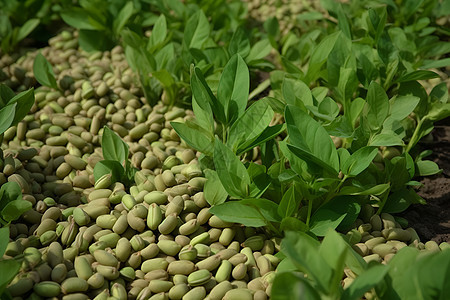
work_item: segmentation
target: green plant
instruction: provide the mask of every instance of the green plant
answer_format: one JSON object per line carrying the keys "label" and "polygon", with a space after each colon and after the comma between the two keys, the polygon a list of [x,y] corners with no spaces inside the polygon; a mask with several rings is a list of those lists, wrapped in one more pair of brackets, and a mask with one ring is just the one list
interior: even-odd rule
{"label": "green plant", "polygon": [[64,10],[61,13],[61,18],[69,25],[79,30],[79,35],[78,39],[80,47],[88,52],[96,50],[101,51],[109,50],[116,45],[120,37],[121,32],[127,24],[132,22],[132,18],[136,11],[134,5],[135,1],[131,2],[123,1],[116,1],[112,2],[103,0],[87,1],[79,1],[80,7],[74,6]]}
{"label": "green plant", "polygon": [[3,134],[9,127],[17,125],[27,114],[30,110],[34,103],[34,89],[30,89],[22,92],[16,95],[9,87],[3,84],[0,84],[0,135],[3,136]]}
{"label": "green plant", "polygon": [[53,69],[51,65],[41,53],[38,53],[34,61],[33,68],[33,72],[36,79],[41,85],[49,87],[58,90],[59,88],[57,84]]}
{"label": "green plant", "polygon": [[[303,232],[287,232],[282,242],[281,251],[286,257],[277,268],[277,274],[273,282],[272,299],[352,299],[359,299],[382,281],[388,270],[388,266],[377,264],[367,264],[344,240],[335,230],[328,230],[322,243]],[[342,288],[341,281],[346,267],[359,276],[345,290]]]}
{"label": "green plant", "polygon": [[129,150],[128,144],[122,141],[120,137],[106,126],[103,128],[102,143],[102,151],[104,159],[96,164],[94,168],[94,177],[96,181],[106,174],[111,174],[111,183],[119,181],[129,185],[133,182],[136,169],[130,165],[131,163],[128,158]]}
{"label": "green plant", "polygon": [[[285,257],[277,268],[277,274],[273,283],[271,298],[276,300],[289,299],[360,299],[366,292],[370,292],[375,299],[407,299],[411,298],[422,299],[444,299],[448,292],[447,282],[449,275],[447,271],[450,264],[450,253],[448,249],[441,252],[420,253],[420,251],[411,247],[404,247],[385,265],[373,261],[366,263],[336,231],[330,229],[321,242],[302,232],[287,232],[281,244],[281,252]],[[341,282],[344,272],[344,268],[348,268],[357,276],[349,285],[343,288]]]}

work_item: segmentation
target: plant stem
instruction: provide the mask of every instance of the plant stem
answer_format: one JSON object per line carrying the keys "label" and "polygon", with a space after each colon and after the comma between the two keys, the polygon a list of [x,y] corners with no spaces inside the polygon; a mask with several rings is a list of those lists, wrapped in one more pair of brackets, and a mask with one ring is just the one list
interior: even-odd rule
{"label": "plant stem", "polygon": [[378,209],[376,214],[380,215],[387,201],[390,190],[390,189],[387,191],[386,191],[381,200],[381,202]]}
{"label": "plant stem", "polygon": [[409,152],[412,148],[418,141],[419,138],[418,137],[421,130],[421,128],[423,124],[426,119],[426,116],[419,121],[411,138],[405,150],[406,153],[410,153]]}

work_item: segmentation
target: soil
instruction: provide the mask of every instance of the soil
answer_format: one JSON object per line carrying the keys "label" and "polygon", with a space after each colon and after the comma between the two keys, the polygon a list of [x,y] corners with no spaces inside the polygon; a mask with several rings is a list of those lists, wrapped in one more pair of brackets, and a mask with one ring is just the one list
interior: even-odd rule
{"label": "soil", "polygon": [[438,164],[443,171],[441,174],[429,177],[422,178],[421,182],[424,186],[418,190],[418,194],[427,201],[427,205],[413,205],[401,215],[408,220],[410,226],[416,230],[422,241],[434,240],[438,243],[443,242],[450,242],[450,119],[446,119],[436,124],[433,134],[434,139],[433,143],[427,145],[427,148],[434,152],[429,158]]}

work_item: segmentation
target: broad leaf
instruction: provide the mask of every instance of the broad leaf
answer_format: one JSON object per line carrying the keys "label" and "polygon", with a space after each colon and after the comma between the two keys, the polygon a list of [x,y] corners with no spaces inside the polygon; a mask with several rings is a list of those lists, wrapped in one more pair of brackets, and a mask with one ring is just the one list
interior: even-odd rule
{"label": "broad leaf", "polygon": [[230,56],[231,56],[235,54],[239,54],[240,56],[245,58],[248,55],[250,51],[250,42],[247,37],[245,31],[240,27],[239,26],[235,32],[234,32],[231,40],[228,49]]}
{"label": "broad leaf", "polygon": [[339,161],[335,146],[327,132],[321,125],[300,108],[288,105],[285,111],[285,117],[290,140],[292,144],[289,148],[295,154],[303,159],[317,164],[325,168],[333,173],[339,173]]}
{"label": "broad leaf", "polygon": [[199,10],[189,18],[185,26],[184,35],[184,41],[185,45],[189,48],[194,48],[201,49],[204,42],[208,39],[210,31],[209,23],[203,11]]}
{"label": "broad leaf", "polygon": [[295,188],[295,184],[293,184],[284,194],[279,204],[278,209],[278,214],[284,218],[285,217],[289,217],[293,215],[298,210],[302,197],[299,190]]}
{"label": "broad leaf", "polygon": [[318,236],[325,236],[329,229],[336,229],[342,221],[346,216],[346,213],[342,214],[329,209],[325,207],[326,208],[321,208],[312,215],[310,222],[310,231]]}
{"label": "broad leaf", "polygon": [[204,196],[207,202],[212,206],[218,205],[224,203],[228,195],[221,182],[218,176],[216,171],[208,169],[204,171],[206,179],[207,179],[204,186]]}
{"label": "broad leaf", "polygon": [[307,85],[302,81],[286,77],[283,81],[282,86],[283,97],[287,104],[302,108],[306,106],[313,106],[313,100],[312,96],[311,91]]}
{"label": "broad leaf", "polygon": [[171,125],[176,132],[188,145],[197,150],[209,156],[213,156],[214,141],[210,133],[195,123],[190,121],[186,121],[185,123],[171,122]]}
{"label": "broad leaf", "polygon": [[23,40],[26,37],[39,25],[40,21],[39,19],[35,18],[34,18],[26,21],[20,28],[17,35],[16,40],[19,41]]}
{"label": "broad leaf", "polygon": [[224,221],[229,222],[233,222],[242,224],[246,226],[255,227],[261,227],[266,225],[266,222],[263,217],[258,211],[258,210],[250,206],[245,205],[234,201],[230,201],[215,206],[210,208],[209,212],[217,216]]}
{"label": "broad leaf", "polygon": [[0,109],[0,135],[4,133],[10,127],[13,122],[15,115],[17,104],[18,103],[12,103]]}
{"label": "broad leaf", "polygon": [[9,102],[12,103],[16,103],[17,105],[15,109],[14,119],[13,120],[10,126],[14,126],[18,124],[30,111],[35,102],[34,91],[33,87],[31,89],[22,92],[14,96]]}
{"label": "broad leaf", "polygon": [[248,194],[248,187],[250,184],[250,179],[246,169],[242,162],[239,159],[229,148],[216,138],[214,145],[214,154],[213,158],[217,173],[221,181],[223,186],[230,196],[237,198],[245,198]]}
{"label": "broad leaf", "polygon": [[319,300],[321,299],[320,295],[307,279],[305,278],[303,274],[295,272],[278,272],[273,282],[273,285],[271,291],[273,299],[280,300],[304,299],[313,300]]}
{"label": "broad leaf", "polygon": [[229,61],[224,68],[224,70],[220,79],[217,94],[217,98],[221,105],[225,110],[226,119],[228,124],[232,124],[236,119],[243,115],[246,107],[249,93],[249,74],[247,66],[245,62],[239,54],[235,54]]}
{"label": "broad leaf", "polygon": [[361,274],[359,274],[348,288],[343,291],[342,298],[344,300],[354,300],[361,299],[364,295],[364,294],[377,285],[384,279],[386,275],[389,270],[389,266],[380,264],[378,265],[373,265],[367,270]]}
{"label": "broad leaf", "polygon": [[95,181],[96,181],[102,177],[102,176],[107,174],[111,174],[111,180],[112,182],[116,182],[121,180],[125,174],[125,169],[118,161],[114,160],[102,160],[104,161],[100,161],[95,165],[93,173]]}
{"label": "broad leaf", "polygon": [[116,17],[113,22],[113,32],[119,37],[120,33],[130,18],[132,16],[134,7],[133,6],[133,2],[127,2],[122,8],[119,13]]}
{"label": "broad leaf", "polygon": [[243,204],[256,208],[260,213],[261,213],[266,220],[273,222],[279,222],[282,220],[281,219],[277,212],[278,210],[278,205],[274,202],[270,200],[259,198],[260,199],[254,198],[250,198],[248,199],[244,199],[237,202]]}
{"label": "broad leaf", "polygon": [[2,218],[7,222],[10,222],[16,220],[25,212],[31,209],[32,208],[32,204],[28,201],[20,199],[18,200],[14,200],[6,204],[2,210],[1,213]]}
{"label": "broad leaf", "polygon": [[320,245],[319,241],[315,240],[310,236],[302,232],[286,232],[281,245],[282,251],[294,264],[299,270],[307,274],[310,279],[314,280],[317,285],[317,289],[322,293],[327,294],[330,282],[333,275],[332,269],[328,265],[319,254],[318,251]]}
{"label": "broad leaf", "polygon": [[9,242],[9,234],[10,236],[9,226],[4,226],[6,227],[0,228],[0,255],[2,258],[4,253],[5,253],[7,246]]}
{"label": "broad leaf", "polygon": [[40,84],[54,89],[58,89],[58,88],[53,70],[51,65],[50,64],[41,53],[38,53],[34,61],[33,68],[33,72],[36,79]]}
{"label": "broad leaf", "polygon": [[367,118],[369,126],[372,131],[378,131],[381,127],[384,121],[387,117],[389,113],[389,103],[388,98],[385,91],[380,85],[375,82],[372,82],[369,87],[366,99],[367,103],[365,107],[364,114]]}
{"label": "broad leaf", "polygon": [[378,151],[377,148],[368,146],[359,149],[348,158],[345,162],[342,168],[342,172],[346,175],[352,177],[356,176],[366,169],[370,164],[377,154]]}
{"label": "broad leaf", "polygon": [[240,145],[245,143],[249,143],[253,141],[267,128],[273,117],[274,112],[268,104],[264,99],[258,101],[249,107],[241,117],[235,121],[231,127],[227,143],[235,152],[238,149]]}
{"label": "broad leaf", "polygon": [[167,24],[166,19],[164,14],[161,14],[160,16],[155,23],[153,27],[151,36],[150,36],[148,44],[150,49],[152,50],[158,47],[163,43],[166,38],[167,34]]}
{"label": "broad leaf", "polygon": [[103,156],[105,160],[113,160],[118,162],[125,167],[125,163],[128,159],[128,145],[112,130],[105,126],[103,130],[102,143],[102,150]]}

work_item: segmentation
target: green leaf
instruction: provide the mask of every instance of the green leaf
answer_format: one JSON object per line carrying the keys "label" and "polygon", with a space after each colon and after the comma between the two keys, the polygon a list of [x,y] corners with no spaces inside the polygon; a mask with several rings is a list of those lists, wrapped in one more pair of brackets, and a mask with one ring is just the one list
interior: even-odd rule
{"label": "green leaf", "polygon": [[389,189],[390,185],[391,184],[387,183],[385,184],[381,184],[373,186],[364,186],[360,187],[350,186],[346,186],[342,187],[339,193],[339,195],[379,195],[383,193]]}
{"label": "green leaf", "polygon": [[34,91],[33,87],[31,89],[22,92],[16,95],[11,99],[10,98],[9,103],[16,103],[17,105],[15,109],[14,119],[13,120],[10,126],[14,126],[18,124],[30,111],[35,102]]}
{"label": "green leaf", "polygon": [[303,274],[295,272],[278,272],[273,282],[273,285],[271,291],[272,295],[272,299],[281,300],[303,299],[314,300],[320,300],[321,298],[315,289],[308,280],[304,278]]}
{"label": "green leaf", "polygon": [[111,174],[111,180],[113,183],[121,180],[125,174],[125,169],[118,161],[114,160],[102,160],[104,161],[100,161],[95,165],[93,173],[95,180],[96,181],[102,177],[102,176],[107,174]]}
{"label": "green leaf", "polygon": [[105,160],[111,160],[119,162],[125,168],[125,164],[128,159],[128,146],[115,132],[108,128],[109,127],[104,126],[103,131],[102,142],[101,147],[102,145],[102,150],[103,156]]}
{"label": "green leaf", "polygon": [[248,55],[246,58],[246,62],[249,63],[263,58],[270,54],[272,47],[268,39],[262,39],[257,42],[252,46]]}
{"label": "green leaf", "polygon": [[245,152],[250,150],[257,146],[261,145],[266,142],[273,139],[284,131],[285,131],[285,124],[278,124],[276,125],[267,127],[264,130],[256,139],[252,141],[246,142],[244,144],[240,145],[236,153],[237,155],[241,155]]}
{"label": "green leaf", "polygon": [[255,227],[261,227],[266,225],[266,222],[256,208],[239,203],[234,201],[230,201],[215,206],[210,208],[209,212],[217,216],[224,221],[229,222],[233,222],[242,224],[246,226]]}
{"label": "green leaf", "polygon": [[420,102],[420,98],[410,95],[408,95],[396,97],[391,106],[389,119],[390,118],[391,118],[395,120],[402,120],[408,116],[412,112],[413,112],[416,107],[419,103]]}
{"label": "green leaf", "polygon": [[420,202],[418,201],[423,200],[417,195],[415,191],[407,188],[402,188],[397,190],[389,195],[387,200],[383,208],[383,212],[390,213],[399,213],[404,211],[413,203]]}
{"label": "green leaf", "polygon": [[244,199],[237,202],[239,203],[253,207],[257,209],[263,216],[266,220],[273,222],[279,222],[282,220],[281,219],[277,212],[278,210],[278,205],[274,202],[270,200],[259,198],[247,198],[249,199]]}
{"label": "green leaf", "polygon": [[11,201],[18,200],[22,199],[22,195],[20,186],[15,182],[6,182],[1,186],[0,193],[0,200],[1,198],[0,205],[0,210],[4,208],[8,202],[9,203]]}
{"label": "green leaf", "polygon": [[397,135],[393,134],[384,133],[380,133],[380,134],[375,135],[370,141],[368,145],[371,146],[377,147],[382,146],[400,146],[404,145],[402,138]]}
{"label": "green leaf", "polygon": [[313,106],[313,99],[310,88],[302,81],[286,77],[283,81],[282,86],[283,97],[287,104],[302,108],[306,106]]}
{"label": "green leaf", "polygon": [[397,78],[396,82],[403,82],[421,80],[426,80],[434,78],[439,78],[440,76],[436,73],[431,71],[425,70],[417,70],[412,72],[411,72],[402,76],[398,79]]}
{"label": "green leaf", "polygon": [[364,109],[364,114],[367,118],[369,127],[373,131],[378,131],[382,126],[384,121],[387,117],[389,112],[389,101],[387,96],[383,88],[376,82],[372,82],[369,87],[366,100],[366,105]]}
{"label": "green leaf", "polygon": [[305,76],[304,82],[309,83],[316,80],[319,76],[320,71],[322,67],[325,63],[336,42],[342,33],[339,31],[325,37],[314,49],[311,56],[309,63],[308,70]]}
{"label": "green leaf", "polygon": [[211,134],[197,124],[190,121],[186,121],[185,123],[173,122],[170,123],[173,128],[176,132],[188,145],[197,150],[209,156],[213,156],[214,146],[214,142],[213,138]]}
{"label": "green leaf", "polygon": [[332,173],[339,173],[339,161],[335,146],[332,140],[325,129],[316,121],[300,108],[289,105],[286,105],[285,116],[290,141],[293,145],[289,145],[289,149],[295,154],[301,158],[319,165],[320,166],[325,168]]}
{"label": "green leaf", "polygon": [[345,258],[349,250],[349,246],[339,234],[335,230],[329,229],[324,238],[319,249],[319,253],[323,259],[333,271],[333,278],[330,284],[330,294],[341,294],[341,289],[340,282],[342,279],[344,268]]}
{"label": "green leaf", "polygon": [[309,231],[309,228],[305,223],[298,219],[294,217],[284,217],[281,222],[280,226],[280,230],[285,231],[300,231],[305,232]]}
{"label": "green leaf", "polygon": [[292,262],[299,270],[307,274],[310,280],[312,280],[316,283],[317,290],[324,294],[328,294],[329,284],[333,275],[332,269],[328,265],[318,253],[320,243],[305,233],[301,232],[293,232],[289,231],[285,233],[285,237],[282,241],[281,247],[282,251]]}
{"label": "green leaf", "polygon": [[361,274],[358,275],[349,287],[345,289],[342,295],[342,300],[354,300],[361,299],[364,295],[364,294],[377,285],[382,282],[386,275],[389,270],[389,266],[379,264],[377,265],[373,265],[367,270]]}
{"label": "green leaf", "polygon": [[9,242],[10,231],[9,230],[9,226],[4,226],[6,227],[0,228],[0,255],[2,258],[6,250],[7,246]]}
{"label": "green leaf", "polygon": [[3,293],[6,287],[13,279],[18,273],[20,269],[21,265],[21,262],[17,260],[13,259],[3,259],[5,260],[0,260],[0,270],[2,270],[2,274],[0,280],[0,295],[3,295]]}
{"label": "green leaf", "polygon": [[119,37],[120,33],[130,18],[132,16],[134,7],[133,6],[133,2],[127,2],[122,8],[119,13],[116,17],[113,22],[113,32]]}
{"label": "green leaf", "polygon": [[295,184],[293,184],[284,194],[279,204],[278,209],[278,214],[282,217],[289,217],[293,215],[298,210],[302,197],[299,190],[295,188]]}
{"label": "green leaf", "polygon": [[166,19],[164,14],[161,14],[160,16],[155,23],[153,27],[151,36],[150,36],[148,44],[150,49],[155,49],[161,45],[164,41],[166,39],[167,33],[167,24]]}
{"label": "green leaf", "polygon": [[273,117],[274,113],[268,103],[263,99],[259,100],[248,108],[241,117],[236,120],[233,124],[230,129],[229,136],[227,141],[227,145],[235,151],[243,144],[247,144],[250,143],[263,133],[263,131],[267,128]]}
{"label": "green leaf", "polygon": [[25,212],[31,209],[32,208],[32,204],[28,201],[20,199],[18,200],[14,200],[7,203],[4,207],[1,212],[2,217],[6,222],[10,222],[16,220]]}
{"label": "green leaf", "polygon": [[338,230],[343,231],[348,230],[356,220],[360,212],[361,208],[357,197],[341,196],[337,196],[332,199],[327,203],[321,206],[320,209],[332,211],[338,214],[342,215],[346,214],[344,218],[341,222],[337,228]]}
{"label": "green leaf", "polygon": [[226,111],[224,106],[218,101],[214,95],[206,82],[203,74],[199,68],[195,67],[193,70],[191,77],[191,87],[193,95],[199,106],[203,111],[207,112],[212,109],[218,121],[222,123],[226,123]]}
{"label": "green leaf", "polygon": [[0,108],[2,108],[8,104],[9,100],[13,98],[15,95],[14,91],[6,85],[4,84],[0,84]]}
{"label": "green leaf", "polygon": [[235,32],[234,32],[229,45],[228,50],[231,57],[235,54],[239,54],[240,56],[245,58],[249,53],[250,51],[250,42],[247,37],[245,31],[240,27],[238,27]]}
{"label": "green leaf", "polygon": [[347,213],[341,214],[327,208],[322,207],[317,210],[312,216],[310,222],[310,231],[318,236],[325,236],[329,229],[336,229],[345,217],[346,217]]}
{"label": "green leaf", "polygon": [[74,7],[61,13],[61,19],[69,25],[78,29],[87,30],[106,30],[106,27],[98,21],[93,18],[87,11],[82,8]]}
{"label": "green leaf", "polygon": [[223,186],[230,196],[237,198],[245,198],[248,194],[248,187],[250,184],[250,178],[244,165],[239,159],[229,148],[216,138],[214,145],[214,153],[213,158],[217,173],[221,181]]}
{"label": "green leaf", "polygon": [[429,176],[437,174],[442,172],[443,170],[439,168],[439,166],[434,162],[429,160],[421,161],[423,160],[416,162],[417,169],[419,176]]}
{"label": "green leaf", "polygon": [[204,42],[209,38],[210,30],[209,23],[203,11],[199,10],[189,18],[186,24],[184,32],[184,42],[188,48],[194,48],[201,49]]}
{"label": "green leaf", "polygon": [[204,186],[204,196],[207,202],[212,206],[218,205],[224,203],[228,195],[221,182],[216,171],[208,169],[204,171],[206,179],[207,179]]}
{"label": "green leaf", "polygon": [[17,103],[12,103],[0,109],[0,135],[4,133],[8,128],[10,128],[15,116],[16,109],[17,105]]}
{"label": "green leaf", "polygon": [[33,68],[33,72],[36,79],[40,84],[54,89],[58,89],[58,86],[56,82],[55,76],[53,72],[52,66],[50,64],[41,53],[38,53],[34,61]]}
{"label": "green leaf", "polygon": [[104,31],[94,30],[87,30],[81,29],[79,33],[78,41],[80,46],[83,50],[87,52],[98,51],[104,51],[111,50],[116,44],[112,39],[111,35],[106,35]]}
{"label": "green leaf", "polygon": [[235,54],[229,61],[224,68],[222,75],[220,79],[217,94],[217,98],[218,100],[224,108],[227,124],[231,124],[238,118],[243,115],[246,107],[249,93],[249,72],[246,63],[239,54]]}
{"label": "green leaf", "polygon": [[446,103],[436,102],[432,104],[431,108],[426,117],[431,121],[435,122],[443,119],[449,116],[450,116],[450,103]]}
{"label": "green leaf", "polygon": [[17,35],[16,40],[17,42],[22,40],[26,37],[39,25],[40,21],[40,20],[36,18],[32,18],[32,19],[27,20],[20,28]]}
{"label": "green leaf", "polygon": [[348,158],[345,162],[342,168],[342,171],[345,175],[353,177],[356,176],[365,170],[370,164],[377,154],[378,151],[377,148],[368,146],[359,149]]}

